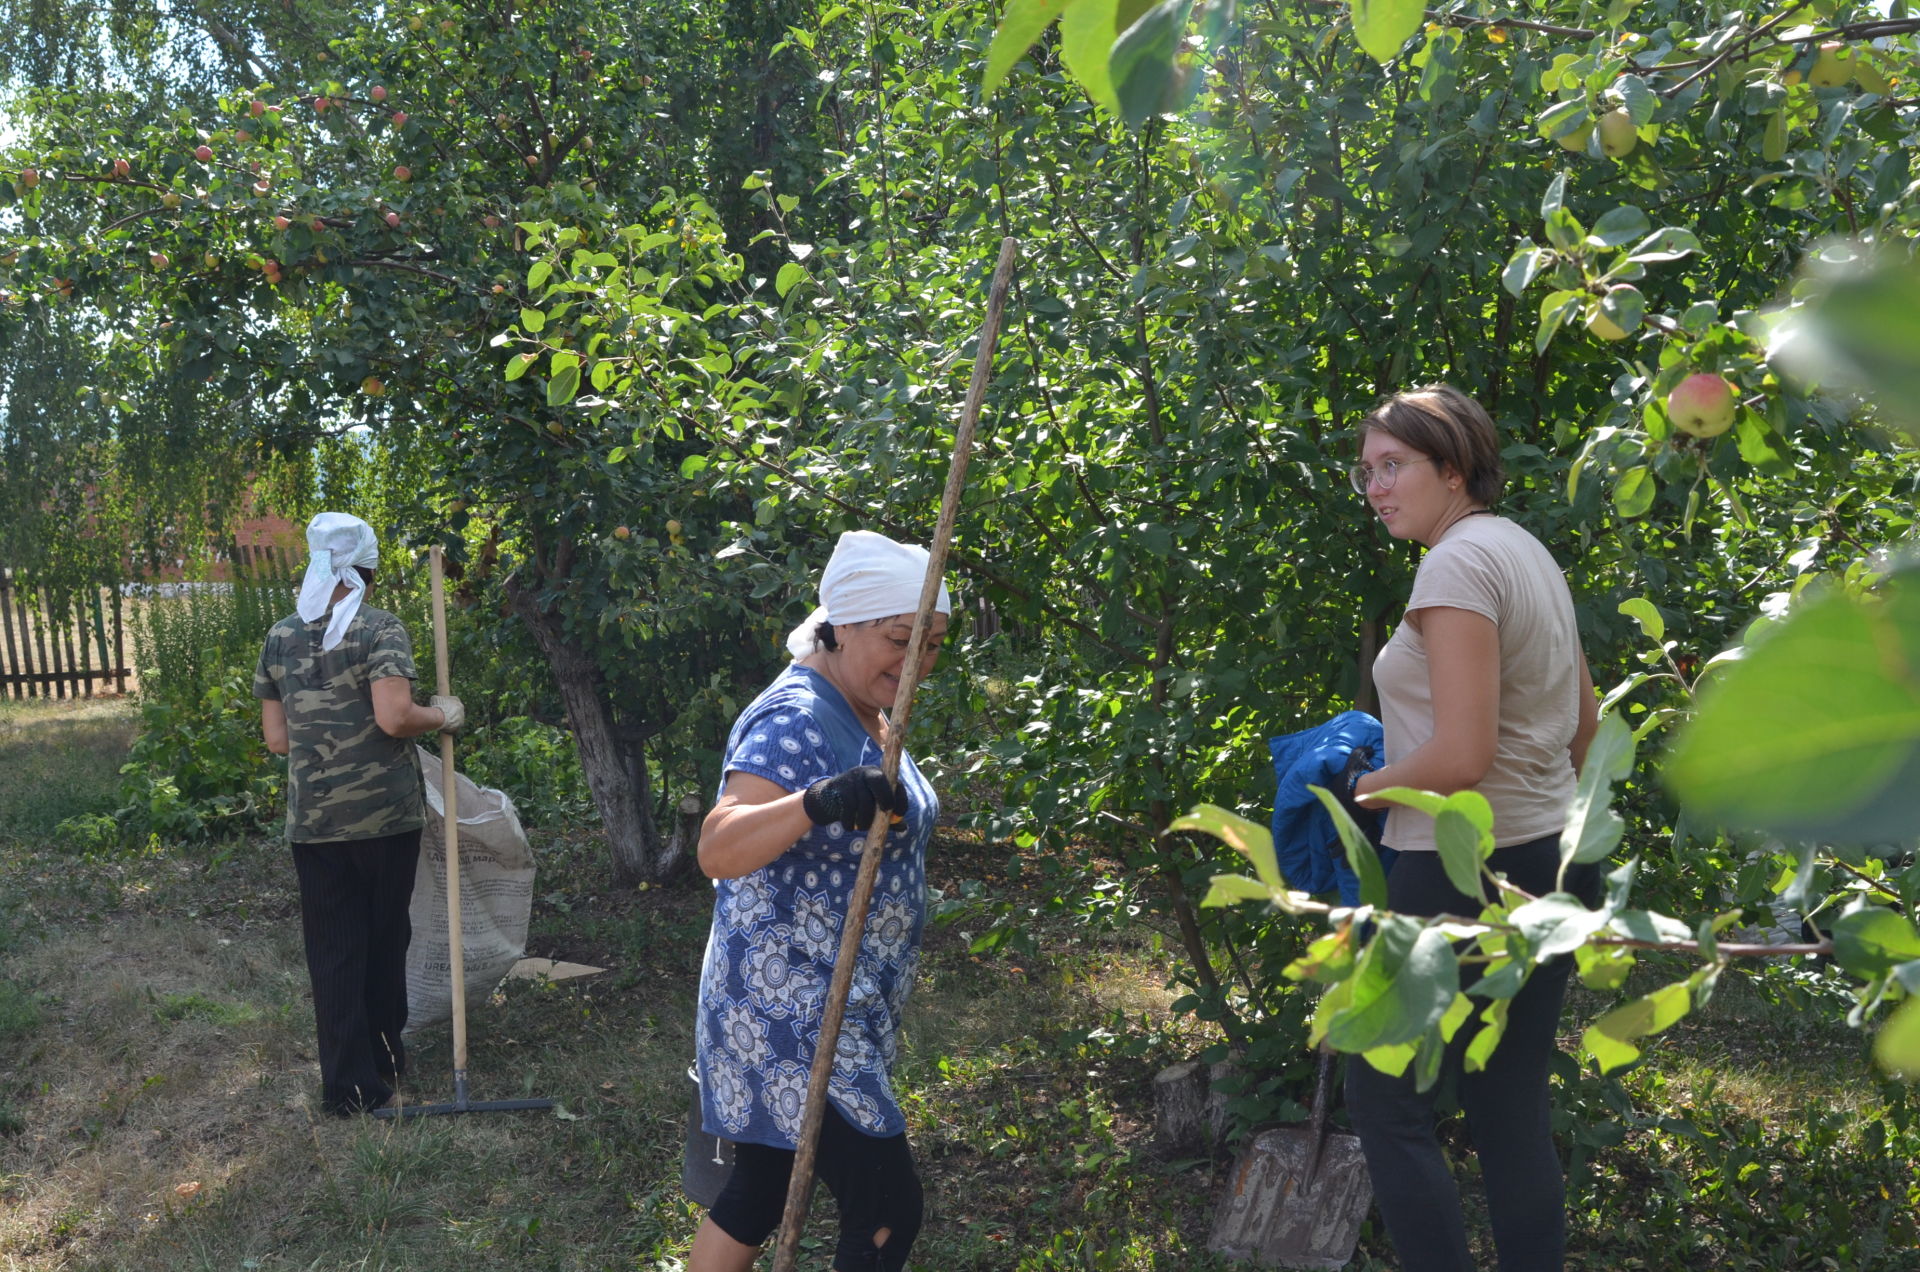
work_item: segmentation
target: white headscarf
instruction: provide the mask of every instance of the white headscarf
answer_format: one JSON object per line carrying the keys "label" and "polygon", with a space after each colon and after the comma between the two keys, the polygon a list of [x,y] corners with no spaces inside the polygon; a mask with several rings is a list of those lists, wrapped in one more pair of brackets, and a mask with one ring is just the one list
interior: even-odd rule
{"label": "white headscarf", "polygon": [[[880,534],[868,531],[848,531],[841,536],[820,580],[820,605],[787,638],[787,648],[795,661],[810,655],[819,647],[815,632],[821,621],[841,625],[917,612],[931,554],[923,547],[898,543]],[[940,613],[951,614],[951,598],[943,581],[934,607]]]}
{"label": "white headscarf", "polygon": [[338,647],[360,607],[366,586],[356,567],[377,568],[379,557],[377,539],[371,526],[359,518],[346,513],[322,512],[313,517],[306,530],[311,557],[298,595],[297,610],[302,621],[313,622],[328,611],[336,585],[345,584],[350,590],[335,608],[322,640],[323,653]]}

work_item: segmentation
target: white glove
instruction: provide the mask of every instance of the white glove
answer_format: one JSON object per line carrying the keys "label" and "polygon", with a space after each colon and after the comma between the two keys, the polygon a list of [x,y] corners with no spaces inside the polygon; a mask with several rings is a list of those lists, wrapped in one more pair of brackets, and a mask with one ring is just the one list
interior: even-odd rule
{"label": "white glove", "polygon": [[463,725],[465,720],[464,706],[459,698],[449,695],[432,695],[429,705],[441,711],[445,719],[438,731],[449,733],[457,732]]}

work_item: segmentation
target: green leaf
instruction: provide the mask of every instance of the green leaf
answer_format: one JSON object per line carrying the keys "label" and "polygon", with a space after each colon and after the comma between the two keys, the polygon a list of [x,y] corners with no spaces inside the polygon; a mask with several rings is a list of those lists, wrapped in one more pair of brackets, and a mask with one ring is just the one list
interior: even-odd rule
{"label": "green leaf", "polygon": [[808,278],[807,272],[803,266],[796,262],[788,261],[782,265],[776,275],[775,284],[778,295],[783,299],[797,286]]}
{"label": "green leaf", "polygon": [[1528,242],[1518,249],[1511,258],[1502,275],[1502,284],[1509,293],[1517,297],[1521,295],[1540,273],[1554,258],[1554,253]]}
{"label": "green leaf", "polygon": [[546,314],[540,309],[523,307],[520,311],[519,316],[520,323],[523,329],[530,333],[537,333],[543,330],[546,324]]}
{"label": "green leaf", "polygon": [[1602,719],[1590,743],[1562,833],[1560,852],[1562,864],[1595,862],[1606,858],[1622,838],[1625,823],[1610,807],[1612,786],[1631,771],[1635,747],[1632,732],[1616,714],[1610,713]]}
{"label": "green leaf", "polygon": [[1835,923],[1832,931],[1835,961],[1847,972],[1862,979],[1872,979],[1891,969],[1894,965],[1920,958],[1920,933],[1909,919],[1894,910],[1865,905],[1844,914]]}
{"label": "green leaf", "polygon": [[1622,205],[1612,209],[1600,217],[1588,234],[1587,241],[1591,245],[1609,248],[1618,247],[1647,233],[1651,222],[1642,210],[1632,205]]}
{"label": "green leaf", "polygon": [[1564,171],[1554,177],[1543,196],[1540,212],[1543,221],[1563,209],[1567,175]]}
{"label": "green leaf", "polygon": [[1691,230],[1675,227],[1664,227],[1654,231],[1632,249],[1628,255],[1631,260],[1644,263],[1679,259],[1700,250],[1700,244],[1696,235]]}
{"label": "green leaf", "polygon": [[1620,77],[1615,86],[1622,98],[1622,103],[1636,126],[1642,126],[1651,122],[1658,108],[1658,98],[1639,75],[1628,74]]}
{"label": "green leaf", "polygon": [[1657,643],[1664,640],[1664,620],[1657,607],[1650,601],[1642,597],[1635,597],[1621,603],[1617,612],[1634,618],[1647,638]]}
{"label": "green leaf", "polygon": [[1598,1061],[1603,1075],[1638,1058],[1640,1050],[1633,1042],[1661,1031],[1685,1017],[1691,1008],[1691,996],[1686,982],[1665,986],[1644,997],[1611,1010],[1587,1028],[1582,1037],[1582,1047]]}
{"label": "green leaf", "polygon": [[1554,892],[1519,906],[1509,914],[1508,921],[1520,930],[1527,942],[1534,962],[1569,953],[1583,945],[1587,938],[1606,927],[1611,918],[1611,911],[1605,908],[1589,909],[1575,897],[1563,892]]}
{"label": "green leaf", "polygon": [[1911,997],[1898,1008],[1880,1029],[1874,1041],[1875,1061],[1890,1074],[1909,1081],[1920,1081],[1920,996]]}
{"label": "green leaf", "polygon": [[1786,837],[1851,842],[1909,839],[1920,820],[1920,587],[1910,573],[1888,580],[1878,597],[1831,595],[1797,608],[1742,660],[1728,664],[1701,692],[1696,718],[1681,734],[1666,764],[1667,779],[1698,816]]}
{"label": "green leaf", "polygon": [[1257,880],[1240,875],[1219,874],[1211,877],[1211,885],[1201,904],[1202,908],[1230,906],[1246,901],[1270,902],[1273,898],[1268,888]]}
{"label": "green leaf", "polygon": [[1536,353],[1543,353],[1563,323],[1579,311],[1584,299],[1582,292],[1571,290],[1560,290],[1549,294],[1542,302],[1539,323],[1535,338]]}
{"label": "green leaf", "polygon": [[529,292],[535,291],[543,285],[552,273],[552,266],[550,262],[543,260],[534,263],[529,269],[527,279],[527,285]]}
{"label": "green leaf", "polygon": [[1817,255],[1810,280],[1817,288],[1784,346],[1784,355],[1798,372],[1819,383],[1839,382],[1871,397],[1885,417],[1913,437],[1920,437],[1920,266],[1900,252],[1879,256],[1843,245]]}
{"label": "green leaf", "polygon": [[1378,855],[1371,843],[1355,824],[1337,798],[1325,788],[1309,785],[1308,789],[1315,795],[1332,820],[1340,837],[1350,867],[1358,879],[1361,904],[1382,907],[1387,904],[1386,880]]}
{"label": "green leaf", "polygon": [[1504,1034],[1511,1005],[1511,997],[1493,999],[1481,1013],[1482,1025],[1467,1045],[1463,1057],[1463,1067],[1466,1072],[1481,1072]]}
{"label": "green leaf", "polygon": [[559,407],[571,402],[578,391],[581,379],[580,363],[577,356],[569,354],[559,354],[554,357],[546,394],[547,404],[551,407]]}
{"label": "green leaf", "polygon": [[1161,0],[1118,36],[1109,56],[1109,73],[1119,105],[1121,116],[1129,128],[1136,128],[1161,107],[1175,72],[1174,58],[1192,0]]}
{"label": "green leaf", "polygon": [[1113,87],[1109,61],[1117,35],[1117,0],[1069,0],[1060,16],[1061,61],[1069,73],[1098,105],[1116,116],[1120,115],[1120,104]]}
{"label": "green leaf", "polygon": [[1613,502],[1620,516],[1627,519],[1639,518],[1649,510],[1657,493],[1658,485],[1650,469],[1644,466],[1636,466],[1621,474],[1616,483],[1613,495]]}
{"label": "green leaf", "polygon": [[1476,898],[1484,905],[1486,899],[1480,871],[1479,832],[1458,809],[1450,807],[1442,809],[1435,819],[1435,839],[1444,871],[1454,887],[1466,896]]}
{"label": "green leaf", "polygon": [[1459,991],[1457,958],[1450,942],[1438,928],[1426,928],[1419,920],[1403,915],[1385,915],[1346,984],[1351,996],[1327,1021],[1326,1039],[1336,1050],[1364,1052],[1378,1047],[1412,1043],[1439,1021]]}
{"label": "green leaf", "polygon": [[1636,957],[1632,948],[1623,946],[1582,944],[1574,952],[1581,980],[1588,988],[1602,992],[1615,991],[1624,985],[1636,962]]}
{"label": "green leaf", "polygon": [[1263,884],[1273,891],[1285,891],[1286,883],[1279,869],[1270,830],[1210,803],[1195,806],[1188,814],[1171,822],[1167,831],[1198,831],[1218,838],[1249,859]]}
{"label": "green leaf", "polygon": [[1061,13],[1060,0],[1007,0],[999,27],[990,43],[981,85],[982,98],[986,98],[996,90],[1014,66]]}
{"label": "green leaf", "polygon": [[1357,40],[1365,51],[1382,64],[1392,61],[1420,27],[1423,16],[1422,0],[1350,0],[1353,26]]}
{"label": "green leaf", "polygon": [[505,380],[512,382],[522,377],[538,358],[538,353],[524,352],[509,358],[505,372]]}

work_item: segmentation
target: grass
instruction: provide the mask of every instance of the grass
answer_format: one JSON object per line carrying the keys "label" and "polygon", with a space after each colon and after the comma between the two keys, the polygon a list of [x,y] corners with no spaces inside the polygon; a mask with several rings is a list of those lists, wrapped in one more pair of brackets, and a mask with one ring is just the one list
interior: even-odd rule
{"label": "grass", "polygon": [[[694,995],[710,901],[698,884],[630,893],[607,892],[605,846],[587,833],[543,834],[530,951],[611,968],[592,981],[511,984],[472,1015],[469,1072],[475,1100],[540,1094],[560,1101],[556,1114],[494,1114],[396,1123],[321,1118],[293,878],[282,847],[267,841],[233,852],[217,870],[177,857],[66,859],[17,831],[0,844],[0,914],[18,918],[0,939],[0,1265],[12,1272],[352,1269],[679,1269],[700,1214],[678,1188]],[[1138,928],[1102,934],[1039,920],[1037,954],[978,959],[953,928],[931,928],[898,1078],[931,1207],[913,1265],[924,1272],[1225,1271],[1203,1246],[1228,1155],[1169,1163],[1151,1150],[1152,1073],[1211,1040],[1169,1012],[1168,972]],[[1885,1248],[1911,1237],[1914,1130],[1868,1142],[1894,1116],[1866,1072],[1857,1033],[1730,986],[1710,1010],[1655,1046],[1656,1061],[1615,1087],[1585,1078],[1567,1088],[1569,1107],[1598,1139],[1571,1193],[1573,1268],[1790,1267],[1907,1267]],[[125,717],[47,709],[10,713],[8,738],[46,740],[96,783],[109,783]],[[955,840],[938,844],[932,881],[953,895],[962,876],[1005,896],[1004,849]],[[28,744],[1,753],[0,825],[46,825],[60,809],[20,794],[14,773],[51,771]],[[417,1102],[452,1098],[445,1027],[418,1038],[405,1094]],[[1833,1200],[1853,1206],[1854,1248],[1797,1249],[1788,1238],[1831,1231]],[[823,1199],[801,1267],[824,1267],[831,1226]],[[1389,1267],[1381,1240],[1368,1233],[1356,1269]],[[76,776],[67,790],[82,803],[100,794]],[[1460,1172],[1471,1207],[1479,1194],[1470,1161]]]}

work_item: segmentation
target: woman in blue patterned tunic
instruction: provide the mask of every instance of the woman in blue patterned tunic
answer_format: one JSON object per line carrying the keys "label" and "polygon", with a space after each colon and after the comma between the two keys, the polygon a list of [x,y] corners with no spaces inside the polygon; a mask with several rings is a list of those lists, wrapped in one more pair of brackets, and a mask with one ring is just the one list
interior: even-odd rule
{"label": "woman in blue patterned tunic", "polygon": [[[892,816],[836,1052],[815,1168],[841,1208],[835,1272],[899,1272],[921,1223],[922,1193],[891,1082],[901,1016],[916,970],[925,913],[925,850],[938,814],[938,799],[909,756],[901,755],[897,786],[888,783],[880,766],[928,557],[927,551],[858,530],[842,536],[821,579],[821,605],[789,639],[793,663],[737,718],[728,741],[719,800],[703,824],[698,856],[703,870],[716,880],[714,914],[700,988],[696,1037],[704,1129],[735,1144],[735,1168],[693,1243],[688,1272],[745,1272],[781,1220],[821,1017],[867,829],[875,816]],[[933,670],[951,604],[943,586],[916,681]]]}

